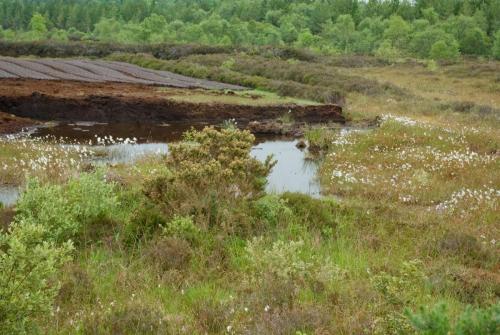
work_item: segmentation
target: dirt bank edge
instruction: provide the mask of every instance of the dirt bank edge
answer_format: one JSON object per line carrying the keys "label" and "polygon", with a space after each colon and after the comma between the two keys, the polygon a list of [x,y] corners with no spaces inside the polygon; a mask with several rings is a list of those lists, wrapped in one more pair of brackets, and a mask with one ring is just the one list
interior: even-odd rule
{"label": "dirt bank edge", "polygon": [[39,120],[72,121],[121,122],[163,122],[186,121],[201,122],[199,121],[215,122],[233,118],[239,121],[269,120],[287,116],[297,121],[314,123],[325,122],[338,122],[343,124],[346,120],[340,106],[332,104],[305,106],[291,104],[286,105],[253,106],[216,103],[194,103],[177,101],[163,97],[149,96],[140,96],[132,94],[77,94],[79,93],[61,95],[43,92],[44,81],[39,81],[39,89],[30,91],[16,92],[0,91],[0,110],[17,116]]}
{"label": "dirt bank edge", "polygon": [[33,120],[25,118],[21,118],[11,114],[5,113],[0,111],[0,135],[16,133],[20,131],[24,128],[34,126],[38,123]]}

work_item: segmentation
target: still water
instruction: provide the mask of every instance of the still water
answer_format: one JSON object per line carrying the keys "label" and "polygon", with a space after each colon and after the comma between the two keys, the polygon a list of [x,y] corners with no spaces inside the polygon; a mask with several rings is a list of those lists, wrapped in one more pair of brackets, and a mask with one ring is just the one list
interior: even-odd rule
{"label": "still water", "polygon": [[14,204],[17,200],[19,196],[20,191],[17,187],[5,186],[0,186],[0,203],[4,205],[5,206],[10,206]]}
{"label": "still water", "polygon": [[277,193],[288,192],[298,192],[307,194],[316,197],[320,197],[320,187],[316,175],[318,167],[317,162],[307,159],[305,150],[300,150],[296,147],[297,141],[291,140],[267,140],[255,145],[251,152],[254,157],[264,162],[268,155],[272,155],[277,162],[271,173],[268,177],[267,191]]}
{"label": "still water", "polygon": [[[31,136],[36,137],[52,136],[56,138],[62,138],[69,143],[91,143],[93,150],[100,154],[92,160],[97,163],[131,163],[142,156],[152,154],[168,154],[168,144],[181,140],[183,132],[192,128],[201,129],[207,125],[203,124],[194,125],[185,123],[167,124],[120,123],[110,124],[84,122],[78,122],[37,129]],[[264,161],[268,155],[273,155],[277,163],[268,178],[267,191],[276,193],[287,192],[300,192],[316,197],[320,197],[320,187],[316,177],[318,166],[316,162],[307,159],[307,150],[301,150],[296,147],[297,141],[293,139],[257,136],[255,145],[250,153],[259,160]],[[0,188],[0,201],[6,205],[12,205],[20,194],[16,188]],[[106,137],[122,140],[136,138],[136,143],[122,143],[102,145],[96,145],[96,139]]]}

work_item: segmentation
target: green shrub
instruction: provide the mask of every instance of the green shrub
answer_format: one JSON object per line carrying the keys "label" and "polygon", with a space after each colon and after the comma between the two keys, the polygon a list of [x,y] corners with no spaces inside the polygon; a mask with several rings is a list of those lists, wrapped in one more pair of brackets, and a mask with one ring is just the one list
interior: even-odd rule
{"label": "green shrub", "polygon": [[462,53],[466,54],[475,55],[486,55],[489,50],[489,39],[485,32],[481,29],[477,27],[473,28],[470,28],[465,31],[463,38],[461,42],[461,49]]}
{"label": "green shrub", "polygon": [[106,183],[101,172],[85,174],[71,180],[65,185],[59,185],[43,184],[36,180],[29,181],[26,190],[21,196],[17,204],[16,221],[34,222],[47,228],[48,238],[54,241],[61,242],[71,239],[80,239],[90,225],[98,221],[113,217],[118,206],[117,198],[114,192],[114,185]]}
{"label": "green shrub", "polygon": [[454,60],[458,58],[460,54],[459,49],[458,43],[454,40],[449,43],[443,40],[440,40],[433,44],[430,51],[430,57],[434,60]]}
{"label": "green shrub", "polygon": [[371,277],[371,280],[374,287],[383,297],[386,302],[393,305],[405,305],[411,302],[422,290],[427,280],[427,277],[422,269],[422,263],[418,260],[415,260],[407,262],[403,262],[402,266],[399,270],[397,274],[389,274],[385,272],[381,272]]}
{"label": "green shrub", "polygon": [[18,221],[25,221],[29,220],[34,221],[47,228],[47,231],[52,239],[59,242],[66,240],[76,234],[80,228],[80,224],[76,219],[76,215],[72,211],[69,199],[64,196],[64,188],[60,185],[44,185],[37,180],[32,180],[28,182],[26,189],[19,199],[17,206],[18,211],[15,220]]}
{"label": "green shrub", "polygon": [[57,245],[53,242],[44,241],[44,237],[48,234],[48,227],[30,222],[21,221],[11,226],[9,233],[0,233],[0,334],[22,334],[34,332],[36,326],[34,322],[37,317],[45,316],[52,310],[53,302],[60,286],[56,279],[60,267],[68,260],[73,245],[69,242]]}
{"label": "green shrub", "polygon": [[222,63],[221,67],[224,69],[230,70],[234,67],[235,63],[235,62],[234,58],[230,58],[228,59]]}
{"label": "green shrub", "polygon": [[329,148],[329,147],[333,141],[333,133],[327,129],[323,129],[319,127],[313,127],[315,128],[308,129],[305,133],[305,137],[308,142],[310,151],[317,152],[321,150],[325,150]]}
{"label": "green shrub", "polygon": [[417,297],[420,297],[422,292],[425,291],[425,285],[427,281],[427,277],[422,269],[422,263],[418,260],[412,260],[414,261],[404,262],[396,274],[390,274],[383,271],[375,275],[370,278],[373,286],[377,292],[381,295],[381,301],[376,305],[377,312],[380,316],[377,320],[375,334],[412,334],[412,328],[409,321],[402,312],[402,309],[414,302]]}
{"label": "green shrub", "polygon": [[319,284],[323,287],[329,287],[337,280],[341,278],[345,275],[344,271],[334,264],[328,258],[323,259],[311,252],[310,247],[305,244],[303,240],[293,241],[287,241],[279,240],[268,246],[262,238],[254,238],[246,247],[247,258],[249,266],[249,281],[259,285],[267,283],[278,282],[288,286],[296,292],[303,285],[315,285]]}
{"label": "green shrub", "polygon": [[495,59],[500,60],[500,30],[496,32],[495,37],[494,43],[492,51],[492,54]]}
{"label": "green shrub", "polygon": [[185,133],[183,142],[171,147],[168,164],[177,179],[200,190],[223,189],[233,193],[233,196],[246,195],[250,192],[257,192],[263,189],[262,179],[266,177],[273,165],[270,158],[263,164],[251,156],[250,152],[255,138],[250,132],[233,129],[223,129],[219,131],[210,126],[201,131],[190,131]]}
{"label": "green shrub", "polygon": [[237,121],[234,119],[225,119],[227,120],[223,120],[223,121],[221,124],[221,128],[224,129],[230,129],[234,130],[238,128]]}
{"label": "green shrub", "polygon": [[255,239],[248,244],[247,249],[248,257],[251,263],[253,273],[260,274],[271,274],[278,279],[285,281],[297,279],[303,279],[307,276],[310,276],[313,263],[304,260],[304,242],[300,240],[287,242],[283,241],[275,241],[270,249],[266,249],[262,239]]}
{"label": "green shrub", "polygon": [[184,239],[192,243],[198,243],[201,237],[201,232],[199,228],[194,224],[192,217],[180,216],[176,216],[163,227],[163,235],[168,236]]}
{"label": "green shrub", "polygon": [[431,71],[432,72],[436,72],[438,70],[439,66],[437,62],[433,59],[426,61],[426,66],[427,70]]}
{"label": "green shrub", "polygon": [[266,177],[274,164],[270,158],[263,164],[249,154],[254,141],[254,136],[247,131],[241,131],[237,129],[223,129],[219,131],[210,126],[201,131],[190,131],[186,133],[183,142],[170,146],[170,153],[166,162],[171,175],[156,177],[146,182],[145,187],[145,193],[153,202],[157,204],[169,215],[193,215],[197,222],[201,224],[206,223],[205,229],[209,226],[227,224],[231,225],[238,224],[225,219],[227,215],[238,207],[235,203],[240,199],[257,197],[263,192],[266,181]]}
{"label": "green shrub", "polygon": [[450,322],[448,316],[446,312],[446,305],[441,304],[436,306],[432,309],[427,309],[421,308],[419,313],[410,315],[409,316],[411,323],[415,328],[419,334],[426,335],[448,335],[450,331]]}
{"label": "green shrub", "polygon": [[390,41],[386,40],[384,40],[380,45],[375,52],[375,56],[384,60],[390,61],[394,61],[401,57],[401,52],[397,48],[393,47]]}
{"label": "green shrub", "polygon": [[421,307],[418,312],[414,313],[407,311],[406,313],[408,318],[418,334],[427,335],[492,335],[500,333],[500,302],[485,309],[480,308],[474,309],[469,305],[464,312],[459,315],[456,322],[453,325],[448,314],[446,304],[442,303],[429,308]]}
{"label": "green shrub", "polygon": [[460,316],[455,326],[455,335],[492,335],[500,333],[500,303],[497,303],[488,308],[482,309],[480,308],[474,309],[469,305],[464,312]]}
{"label": "green shrub", "polygon": [[281,218],[286,220],[291,218],[291,211],[287,206],[286,201],[275,195],[267,195],[257,200],[254,204],[254,208],[256,217],[262,220],[267,224],[272,226],[276,226],[279,222]]}
{"label": "green shrub", "polygon": [[336,212],[338,212],[338,206],[333,200],[320,199],[316,199],[304,194],[287,192],[282,195],[282,197],[297,219],[304,223],[306,226],[321,229],[328,228],[332,229],[336,227],[337,221]]}

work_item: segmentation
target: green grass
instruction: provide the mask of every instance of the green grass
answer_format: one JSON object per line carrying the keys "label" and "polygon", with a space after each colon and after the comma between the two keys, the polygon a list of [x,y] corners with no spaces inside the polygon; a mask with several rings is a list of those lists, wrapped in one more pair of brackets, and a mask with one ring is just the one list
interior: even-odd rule
{"label": "green grass", "polygon": [[[110,169],[123,182],[115,189],[121,204],[111,216],[116,221],[100,229],[96,239],[75,251],[73,260],[58,278],[63,285],[53,309],[59,312],[36,319],[45,334],[88,334],[93,327],[101,327],[103,335],[117,333],[125,326],[131,335],[143,324],[154,334],[213,334],[236,333],[289,334],[416,334],[404,311],[417,311],[420,306],[434,306],[445,302],[452,325],[468,306],[485,309],[498,302],[499,283],[497,272],[500,168],[498,154],[500,140],[495,90],[483,91],[475,103],[485,103],[489,93],[492,110],[484,115],[474,108],[464,111],[443,104],[451,101],[446,94],[446,85],[468,87],[471,99],[486,86],[472,82],[454,83],[454,77],[466,75],[473,64],[466,63],[443,67],[429,74],[419,66],[399,65],[373,68],[365,74],[361,69],[331,67],[352,77],[381,75],[380,80],[389,81],[388,90],[346,89],[346,110],[357,123],[383,116],[378,127],[361,132],[343,133],[327,128],[313,128],[305,137],[321,151],[320,181],[327,196],[320,200],[297,194],[236,196],[231,193],[217,191],[204,174],[211,171],[204,155],[182,157],[175,168],[164,158],[147,158],[132,165],[121,165]],[[168,226],[176,214],[189,219],[201,232],[196,238],[182,230],[173,236],[158,227],[134,244],[124,242],[128,227],[141,210],[146,215],[159,212]],[[234,95],[194,92],[190,95],[180,95],[173,98],[199,102],[244,103],[248,100],[270,103],[277,101],[303,101],[285,98],[259,91],[239,92]],[[178,168],[188,172],[196,169],[200,175],[190,175],[203,186],[191,187],[191,179],[169,185]],[[418,90],[418,83],[425,84],[437,76],[444,86],[441,93]],[[23,155],[23,146],[0,143],[14,157],[35,155],[38,144]],[[227,157],[234,149],[225,148],[219,157],[228,168]],[[9,164],[4,176],[16,172],[17,166]],[[494,86],[494,77],[486,76],[481,79]],[[246,179],[233,181],[246,190]],[[237,62],[232,68],[250,72]],[[412,94],[399,96],[395,87]],[[64,182],[67,177],[48,180],[54,183]],[[78,170],[65,166],[69,176]],[[291,76],[291,70],[276,77]],[[226,183],[226,177],[217,179],[220,184]],[[158,328],[161,321],[169,329]],[[218,55],[216,61],[222,61],[225,55]],[[178,264],[168,261],[186,259]],[[400,74],[399,66],[409,73]],[[383,83],[373,83],[379,89]]]}
{"label": "green grass", "polygon": [[214,103],[219,104],[239,105],[258,106],[285,105],[291,105],[291,104],[303,106],[314,105],[319,105],[319,103],[309,100],[290,97],[281,97],[274,93],[265,91],[255,90],[236,91],[229,93],[222,93],[218,91],[194,90],[176,93],[178,92],[170,93],[168,89],[166,91],[168,99],[193,103],[206,104]]}

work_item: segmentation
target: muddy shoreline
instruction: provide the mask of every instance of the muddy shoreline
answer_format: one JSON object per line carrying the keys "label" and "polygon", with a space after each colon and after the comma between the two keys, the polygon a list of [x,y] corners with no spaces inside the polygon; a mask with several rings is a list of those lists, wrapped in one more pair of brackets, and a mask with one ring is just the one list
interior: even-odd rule
{"label": "muddy shoreline", "polygon": [[36,126],[39,122],[30,119],[18,117],[14,115],[6,113],[0,111],[0,135],[5,134],[11,134],[19,132],[26,128]]}
{"label": "muddy shoreline", "polygon": [[263,106],[255,105],[242,105],[218,103],[197,103],[173,100],[146,85],[118,83],[87,83],[63,81],[46,81],[18,79],[6,79],[0,81],[0,110],[20,117],[48,121],[83,121],[106,122],[165,122],[182,121],[205,122],[218,122],[229,119],[234,119],[244,122],[270,120],[279,118],[286,115],[296,121],[313,123],[324,122],[334,122],[345,123],[346,119],[342,113],[342,107],[333,104],[305,106],[292,104]]}

